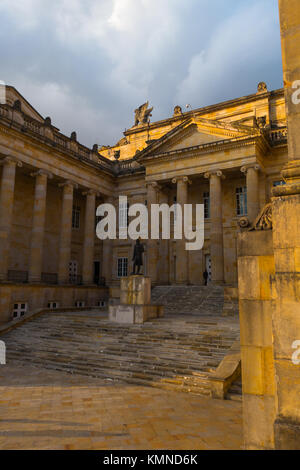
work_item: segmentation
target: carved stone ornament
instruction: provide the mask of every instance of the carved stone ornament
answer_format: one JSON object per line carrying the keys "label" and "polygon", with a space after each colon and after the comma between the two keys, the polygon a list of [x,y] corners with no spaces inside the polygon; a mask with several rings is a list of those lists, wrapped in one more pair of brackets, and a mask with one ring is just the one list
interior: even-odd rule
{"label": "carved stone ornament", "polygon": [[114,150],[114,157],[117,162],[120,158],[120,150],[116,150],[115,152]]}
{"label": "carved stone ornament", "polygon": [[240,228],[244,229],[249,227],[250,226],[250,222],[248,218],[246,217],[241,217],[239,220],[239,224]]}
{"label": "carved stone ornament", "polygon": [[266,93],[268,91],[267,86],[265,82],[260,82],[258,85],[257,92],[260,93]]}
{"label": "carved stone ornament", "polygon": [[256,119],[257,125],[260,129],[264,129],[266,127],[267,121],[267,117],[265,116],[260,116],[262,117],[257,117]]}
{"label": "carved stone ornament", "polygon": [[250,231],[268,230],[272,230],[273,226],[272,217],[272,204],[270,203],[264,207],[255,221],[253,225],[249,230]]}
{"label": "carved stone ornament", "polygon": [[176,107],[175,105],[174,112],[174,116],[177,116],[182,115],[182,109],[178,104]]}
{"label": "carved stone ornament", "polygon": [[148,101],[135,110],[135,126],[142,125],[150,123],[150,117],[152,116],[151,112],[153,111],[153,107],[149,109],[148,110],[149,103]]}

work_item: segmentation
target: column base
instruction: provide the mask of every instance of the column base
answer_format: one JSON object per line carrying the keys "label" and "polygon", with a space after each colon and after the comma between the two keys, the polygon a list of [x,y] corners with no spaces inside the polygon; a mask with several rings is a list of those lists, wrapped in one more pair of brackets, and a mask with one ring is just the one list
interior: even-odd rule
{"label": "column base", "polygon": [[297,422],[282,418],[277,418],[274,425],[275,441],[275,446],[276,450],[300,450],[300,421]]}

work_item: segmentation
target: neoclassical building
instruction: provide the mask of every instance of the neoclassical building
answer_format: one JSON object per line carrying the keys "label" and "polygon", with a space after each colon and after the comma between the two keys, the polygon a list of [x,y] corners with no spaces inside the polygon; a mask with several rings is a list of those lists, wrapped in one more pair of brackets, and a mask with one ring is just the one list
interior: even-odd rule
{"label": "neoclassical building", "polygon": [[128,204],[141,203],[151,207],[152,203],[185,204],[205,204],[205,244],[201,251],[185,251],[185,240],[145,240],[145,274],[151,277],[153,285],[184,284],[203,285],[203,271],[207,269],[211,282],[234,286],[237,284],[237,234],[241,228],[254,222],[261,209],[269,201],[272,187],[282,184],[281,170],[287,160],[287,134],[284,90],[268,91],[265,83],[260,83],[256,93],[240,98],[185,112],[177,105],[171,118],[150,123],[151,110],[147,103],[136,110],[134,124],[115,146],[89,149],[79,143],[75,132],[69,137],[62,134],[52,123],[49,117],[43,118],[14,87],[6,86],[6,103],[0,106],[0,320],[3,324],[26,313],[45,308],[91,307],[103,305],[109,295],[117,296],[120,277],[128,275],[131,268],[133,244],[131,240],[99,240],[96,236],[96,207],[103,202],[110,202],[119,208],[119,225],[127,223],[127,207],[119,207],[119,196],[128,196]]}

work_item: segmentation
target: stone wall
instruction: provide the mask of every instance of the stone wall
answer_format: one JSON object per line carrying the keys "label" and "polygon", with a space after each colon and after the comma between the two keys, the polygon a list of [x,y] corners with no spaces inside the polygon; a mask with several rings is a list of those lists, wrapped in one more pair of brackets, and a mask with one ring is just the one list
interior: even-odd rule
{"label": "stone wall", "polygon": [[275,307],[274,302],[274,292],[272,286],[275,270],[272,235],[271,231],[257,231],[241,233],[238,238],[239,303],[243,395],[244,439],[246,449],[274,449],[274,434],[273,427],[276,414],[275,395],[275,381],[273,351],[272,315]]}
{"label": "stone wall", "polygon": [[48,302],[59,302],[59,308],[69,308],[74,307],[77,300],[85,303],[84,307],[96,307],[98,302],[102,300],[108,301],[108,289],[103,287],[67,286],[52,286],[54,287],[40,285],[0,284],[0,324],[4,324],[12,320],[12,314],[14,303],[28,303],[28,308],[27,313],[33,313],[37,310],[48,307]]}

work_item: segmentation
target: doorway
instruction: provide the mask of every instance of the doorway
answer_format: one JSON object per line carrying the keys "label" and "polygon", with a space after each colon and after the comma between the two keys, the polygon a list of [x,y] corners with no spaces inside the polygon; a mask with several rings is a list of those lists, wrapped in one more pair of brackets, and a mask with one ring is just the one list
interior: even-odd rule
{"label": "doorway", "polygon": [[94,284],[98,285],[100,281],[100,261],[94,261]]}

